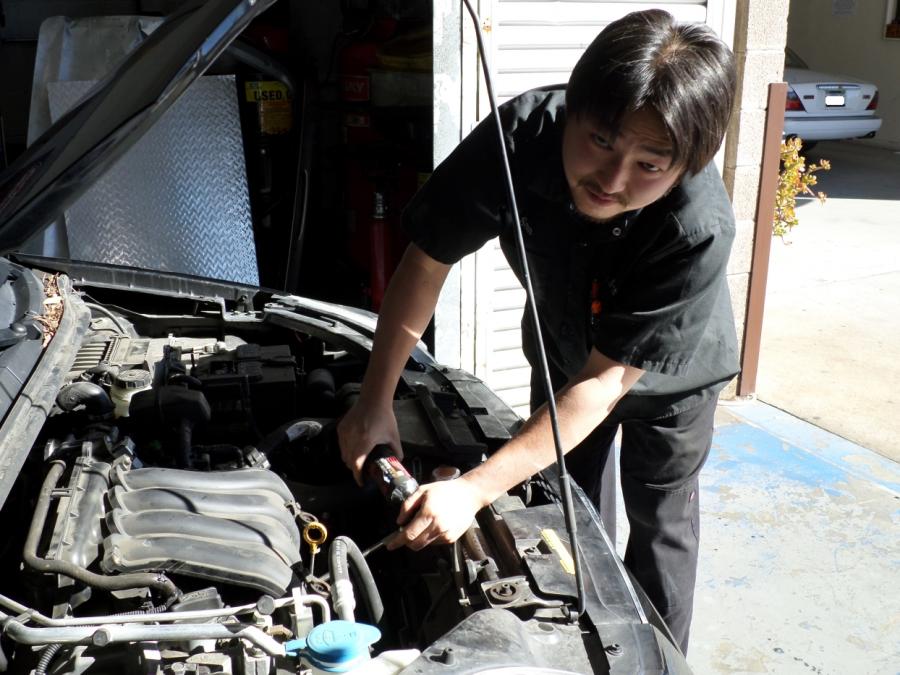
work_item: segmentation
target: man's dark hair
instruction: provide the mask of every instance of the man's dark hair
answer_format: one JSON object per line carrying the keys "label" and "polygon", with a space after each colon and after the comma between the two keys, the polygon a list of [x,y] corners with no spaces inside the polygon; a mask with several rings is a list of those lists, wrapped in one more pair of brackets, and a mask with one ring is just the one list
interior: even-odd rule
{"label": "man's dark hair", "polygon": [[608,25],[589,46],[576,65],[568,84],[566,94],[567,115],[581,118],[587,117],[618,134],[623,114],[650,107],[661,116],[673,147],[673,165],[682,166],[691,174],[696,174],[713,158],[723,139],[734,104],[736,77],[733,53],[708,27],[702,24],[678,22],[664,10],[648,10],[630,14]]}

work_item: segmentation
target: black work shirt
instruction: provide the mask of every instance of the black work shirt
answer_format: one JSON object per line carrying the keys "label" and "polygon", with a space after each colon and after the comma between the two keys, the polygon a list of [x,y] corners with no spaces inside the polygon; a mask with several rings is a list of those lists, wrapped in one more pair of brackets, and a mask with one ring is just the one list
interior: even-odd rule
{"label": "black work shirt", "polygon": [[[726,267],[735,230],[731,205],[715,166],[711,165],[694,176],[687,176],[667,195],[651,205],[602,223],[582,217],[573,206],[563,170],[561,149],[565,115],[563,86],[531,90],[500,107],[544,344],[552,367],[569,378],[584,366],[592,346],[610,359],[647,371],[625,397],[642,410],[665,415],[689,408],[721,389],[738,372],[735,327],[726,280]],[[521,282],[522,278],[493,117],[482,122],[442,163],[404,211],[404,228],[423,252],[444,263],[454,263],[497,235],[508,262]],[[531,325],[523,316],[523,348],[530,364],[536,365]]]}

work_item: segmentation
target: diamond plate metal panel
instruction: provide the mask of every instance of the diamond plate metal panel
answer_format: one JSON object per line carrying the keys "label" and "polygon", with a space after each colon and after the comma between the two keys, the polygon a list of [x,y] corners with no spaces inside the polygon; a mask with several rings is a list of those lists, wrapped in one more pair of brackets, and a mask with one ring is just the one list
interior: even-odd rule
{"label": "diamond plate metal panel", "polygon": [[[235,84],[233,76],[217,76],[199,78],[158,122],[120,161],[65,214],[70,258],[195,275],[257,285],[258,274]],[[50,115],[55,122],[95,84],[90,81],[49,82]]]}

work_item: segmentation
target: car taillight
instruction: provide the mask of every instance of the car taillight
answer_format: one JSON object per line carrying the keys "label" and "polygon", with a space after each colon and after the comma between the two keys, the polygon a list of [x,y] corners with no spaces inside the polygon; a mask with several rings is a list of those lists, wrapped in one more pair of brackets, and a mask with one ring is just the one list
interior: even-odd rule
{"label": "car taillight", "polygon": [[878,104],[879,94],[877,90],[869,103],[866,108],[866,110],[876,110]]}
{"label": "car taillight", "polygon": [[803,111],[804,108],[798,95],[792,90],[788,90],[786,99],[785,110],[788,111]]}

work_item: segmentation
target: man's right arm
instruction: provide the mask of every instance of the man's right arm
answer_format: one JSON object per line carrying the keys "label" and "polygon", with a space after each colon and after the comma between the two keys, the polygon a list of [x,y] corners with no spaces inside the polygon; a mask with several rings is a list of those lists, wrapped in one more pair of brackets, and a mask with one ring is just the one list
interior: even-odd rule
{"label": "man's right arm", "polygon": [[376,444],[389,444],[395,453],[402,457],[398,431],[392,405],[394,391],[407,359],[426,328],[434,312],[440,291],[451,267],[432,258],[414,244],[410,244],[392,277],[384,298],[378,320],[373,347],[358,401],[338,425],[338,435],[343,461],[353,472],[358,483],[361,479],[360,473],[366,457]]}

